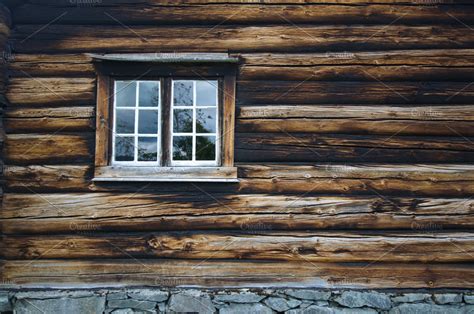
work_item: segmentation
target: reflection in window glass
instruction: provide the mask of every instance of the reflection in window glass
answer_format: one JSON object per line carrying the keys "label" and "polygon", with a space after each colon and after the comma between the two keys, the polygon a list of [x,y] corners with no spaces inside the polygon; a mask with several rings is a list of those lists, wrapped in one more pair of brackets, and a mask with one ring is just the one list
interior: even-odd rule
{"label": "reflection in window glass", "polygon": [[199,133],[215,133],[216,131],[216,108],[209,108],[205,109],[197,109],[196,114],[196,132]]}
{"label": "reflection in window glass", "polygon": [[215,145],[216,137],[214,136],[197,136],[196,139],[196,160],[210,161],[215,160],[216,156],[215,157],[216,149]]}
{"label": "reflection in window glass", "polygon": [[178,133],[188,133],[193,131],[193,110],[183,109],[174,109],[173,112],[173,132]]}
{"label": "reflection in window glass", "polygon": [[157,134],[158,130],[158,111],[156,110],[139,110],[138,131],[139,134]]}
{"label": "reflection in window glass", "polygon": [[217,81],[196,81],[196,105],[199,106],[217,106]]}
{"label": "reflection in window glass", "polygon": [[173,159],[176,160],[192,160],[192,151],[193,137],[191,136],[174,136],[173,139]]}
{"label": "reflection in window glass", "polygon": [[135,125],[135,110],[123,109],[121,109],[116,111],[116,133],[122,134],[126,133],[128,134],[129,133],[133,134],[134,133]]}
{"label": "reflection in window glass", "polygon": [[157,162],[159,154],[160,122],[160,81],[115,81],[114,121],[113,130],[114,137],[113,152],[113,162]]}
{"label": "reflection in window glass", "polygon": [[116,102],[116,106],[119,107],[135,107],[136,101],[136,83],[131,81],[117,81],[116,84],[115,94]]}
{"label": "reflection in window glass", "polygon": [[192,106],[193,104],[193,81],[174,81],[173,84],[173,104],[176,106]]}
{"label": "reflection in window glass", "polygon": [[217,119],[218,115],[217,81],[195,80],[181,80],[172,82],[173,90],[172,128],[173,136],[172,161],[188,161],[200,161],[202,165],[208,165],[217,164],[216,156],[217,143],[218,123]]}
{"label": "reflection in window glass", "polygon": [[157,107],[159,103],[160,92],[159,87],[159,82],[155,81],[143,81],[139,82],[139,106],[142,107]]}
{"label": "reflection in window glass", "polygon": [[157,137],[138,137],[138,161],[157,161]]}
{"label": "reflection in window glass", "polygon": [[115,160],[118,161],[133,161],[134,159],[134,137],[123,137],[117,136],[115,142]]}

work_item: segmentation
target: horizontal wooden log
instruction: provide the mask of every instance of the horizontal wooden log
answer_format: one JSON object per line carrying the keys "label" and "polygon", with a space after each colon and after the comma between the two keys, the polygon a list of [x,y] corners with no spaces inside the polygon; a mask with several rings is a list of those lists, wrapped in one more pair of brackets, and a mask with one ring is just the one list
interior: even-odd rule
{"label": "horizontal wooden log", "polygon": [[470,137],[474,135],[474,106],[468,105],[434,106],[430,105],[402,107],[396,105],[392,106],[314,105],[267,105],[263,106],[237,106],[237,116],[236,131],[241,132],[303,132],[326,133],[408,135],[456,136],[461,135]]}
{"label": "horizontal wooden log", "polygon": [[474,262],[474,235],[470,233],[457,233],[437,232],[432,234],[404,233],[319,232],[274,232],[258,231],[148,233],[97,234],[91,231],[87,235],[76,234],[45,236],[4,236],[0,245],[2,257],[6,259],[29,260],[66,258],[71,259],[126,258],[130,257],[141,258],[165,258],[201,260],[222,259],[272,260],[310,262],[425,262],[437,263],[458,262]]}
{"label": "horizontal wooden log", "polygon": [[369,229],[392,230],[406,229],[422,233],[453,229],[471,229],[474,225],[474,200],[467,198],[425,198],[391,197],[380,195],[367,197],[313,196],[307,190],[304,196],[285,194],[274,195],[260,194],[210,194],[198,188],[192,193],[147,193],[135,190],[125,193],[57,193],[27,194],[5,193],[0,220],[3,234],[55,233],[119,231],[197,230],[236,229],[246,231],[338,229]]}
{"label": "horizontal wooden log", "polygon": [[400,24],[429,24],[435,21],[439,24],[452,24],[455,18],[470,23],[474,14],[474,8],[468,5],[420,6],[407,6],[401,5],[391,6],[375,4],[371,5],[328,5],[324,4],[286,5],[274,4],[270,7],[256,2],[252,5],[238,4],[208,4],[198,5],[180,4],[169,6],[156,1],[152,3],[130,3],[121,6],[115,3],[95,3],[91,5],[80,5],[63,1],[53,5],[49,2],[40,4],[28,3],[17,8],[13,12],[13,16],[17,24],[48,23],[67,11],[68,13],[61,18],[60,24],[116,24],[115,19],[127,25],[137,24],[141,25],[180,24],[252,24],[270,23],[287,24],[289,20],[293,23],[344,24],[389,24],[395,20]]}
{"label": "horizontal wooden log", "polygon": [[[388,78],[401,76],[396,70],[405,68],[405,74],[411,74],[417,76],[424,75],[430,71],[440,71],[444,74],[439,79],[448,77],[458,81],[460,77],[451,74],[455,72],[459,74],[468,73],[474,65],[474,49],[453,49],[445,50],[429,49],[427,50],[402,50],[396,51],[348,52],[302,53],[285,54],[273,53],[253,53],[234,54],[242,59],[241,79],[246,79],[252,76],[261,77],[257,70],[275,71],[279,72],[285,70],[281,74],[285,76],[286,69],[292,76],[300,74],[295,72],[302,67],[307,71],[311,69],[322,76],[315,75],[313,79],[325,80],[323,77],[339,77],[343,78],[350,74],[354,77],[367,78],[368,74],[385,76]],[[94,71],[91,59],[87,54],[15,54],[9,65],[9,73],[14,77],[41,76],[66,77],[70,76],[79,77],[94,77]],[[388,73],[377,71],[377,67],[383,67]],[[439,78],[433,75],[426,80],[433,80]],[[334,65],[339,71],[331,70]],[[367,74],[361,71],[367,69]],[[358,73],[353,69],[360,69]],[[311,75],[305,75],[305,79]]]}
{"label": "horizontal wooden log", "polygon": [[29,164],[34,163],[60,163],[78,161],[76,162],[92,160],[93,154],[93,134],[87,133],[79,135],[55,134],[62,129],[58,129],[55,133],[47,134],[10,134],[6,136],[3,153],[4,159],[7,163],[20,164],[25,163]]}
{"label": "horizontal wooden log", "polygon": [[474,85],[469,82],[382,82],[374,78],[372,82],[326,82],[309,81],[310,77],[305,80],[297,82],[291,81],[262,81],[258,83],[251,81],[238,81],[236,101],[240,104],[349,104],[359,103],[363,104],[367,103],[400,104],[425,104],[434,103],[438,104],[455,103],[474,103]]}
{"label": "horizontal wooden log", "polygon": [[386,105],[369,106],[355,105],[278,105],[244,106],[246,105],[237,107],[237,117],[240,119],[275,119],[279,118],[336,119],[349,119],[357,121],[366,120],[400,120],[423,121],[427,120],[440,121],[474,121],[474,106],[470,105],[430,105],[418,106],[412,105],[408,106]]}
{"label": "horizontal wooden log", "polygon": [[317,81],[345,80],[348,81],[372,81],[376,80],[385,81],[467,81],[474,76],[474,67],[456,67],[452,68],[448,67],[410,66],[405,65],[399,66],[391,66],[345,65],[305,66],[254,66],[246,65],[241,68],[239,75],[240,80],[269,80],[277,78],[280,80],[295,81],[302,81],[306,80]]}
{"label": "horizontal wooden log", "polygon": [[95,125],[95,108],[90,106],[88,107],[75,107],[31,108],[17,107],[7,108],[4,114],[4,122],[5,130],[9,133],[32,132],[67,131],[94,131]]}
{"label": "horizontal wooden log", "polygon": [[347,263],[271,262],[232,261],[206,261],[150,260],[104,260],[92,261],[56,260],[16,261],[5,261],[1,267],[5,282],[11,282],[13,287],[76,287],[81,284],[90,287],[104,287],[121,285],[148,286],[158,285],[162,286],[201,287],[295,287],[318,288],[458,288],[466,289],[473,288],[474,268],[469,264],[461,264],[365,263]]}
{"label": "horizontal wooden log", "polygon": [[11,79],[8,86],[7,97],[12,106],[19,105],[37,105],[41,104],[56,105],[78,105],[94,103],[95,95],[95,79],[87,78],[39,78],[30,77],[26,78],[17,78]]}
{"label": "horizontal wooden log", "polygon": [[15,77],[42,76],[59,76],[63,77],[67,76],[80,77],[91,77],[95,76],[94,69],[92,62],[92,58],[84,54],[68,54],[64,55],[60,54],[15,54],[14,59],[9,65],[9,71],[11,75]]}
{"label": "horizontal wooden log", "polygon": [[[236,125],[237,132],[288,132],[335,133],[358,134],[385,134],[443,136],[474,136],[474,121],[473,106],[469,105],[435,106],[414,106],[408,107],[392,106],[310,105],[288,105],[274,106],[241,106],[237,108],[238,114]],[[44,108],[18,107],[6,108],[4,122],[6,131],[10,133],[70,131],[91,131],[94,125],[95,113],[93,105],[86,107],[52,107]]]}
{"label": "horizontal wooden log", "polygon": [[428,162],[467,162],[474,158],[472,141],[467,138],[461,137],[424,138],[418,137],[404,137],[393,134],[389,136],[381,136],[321,135],[306,133],[283,134],[279,133],[237,133],[235,146],[236,156],[236,161],[241,162],[342,162],[382,162],[405,163],[415,162],[419,163]]}
{"label": "horizontal wooden log", "polygon": [[474,192],[473,188],[474,170],[470,165],[392,165],[354,164],[284,165],[252,165],[238,164],[240,184],[188,184],[156,183],[152,184],[136,183],[118,183],[91,182],[93,170],[90,166],[51,165],[5,166],[4,171],[5,184],[9,191],[19,191],[26,192],[93,191],[126,192],[139,190],[143,192],[173,192],[177,193],[185,191],[196,192],[203,191],[224,193],[303,193],[358,194],[369,194],[396,195],[405,194],[425,196],[471,196]]}
{"label": "horizontal wooden log", "polygon": [[417,50],[374,51],[332,51],[321,53],[244,53],[240,55],[243,64],[250,66],[309,66],[340,65],[407,66],[448,67],[470,67],[474,66],[474,49],[427,49]]}
{"label": "horizontal wooden log", "polygon": [[410,49],[474,48],[474,35],[466,30],[465,26],[401,26],[397,25],[357,26],[281,26],[235,26],[219,25],[211,28],[207,26],[133,26],[132,32],[121,25],[104,27],[52,24],[38,32],[36,31],[44,25],[20,25],[16,26],[10,38],[15,52],[35,53],[51,51],[56,53],[71,52],[99,52],[103,51],[130,52],[142,51],[147,52],[184,50],[189,51],[204,51],[275,52],[289,51],[302,52],[335,50]]}

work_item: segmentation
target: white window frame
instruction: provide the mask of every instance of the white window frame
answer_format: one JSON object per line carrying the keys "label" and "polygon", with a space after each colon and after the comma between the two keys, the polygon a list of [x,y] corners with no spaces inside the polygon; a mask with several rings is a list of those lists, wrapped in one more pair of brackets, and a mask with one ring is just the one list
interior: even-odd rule
{"label": "white window frame", "polygon": [[[186,167],[213,166],[218,166],[220,161],[220,150],[221,142],[219,116],[220,113],[219,108],[220,99],[219,98],[219,81],[215,79],[193,79],[171,79],[171,93],[170,124],[171,129],[169,133],[171,138],[169,140],[170,145],[169,152],[169,159],[172,166]],[[212,82],[211,84],[216,87],[216,106],[197,106],[196,99],[197,98],[196,85],[197,81],[215,82],[215,86]],[[180,81],[191,81],[193,84],[193,102],[192,106],[175,106],[174,101],[174,83]],[[200,133],[196,132],[196,113],[198,109],[216,109],[215,122],[216,124],[214,133]],[[207,161],[201,160],[196,160],[196,148],[197,136],[215,136],[215,159]],[[173,160],[173,140],[174,136],[188,136],[192,137],[192,160]],[[184,109],[193,111],[192,133],[174,133],[174,109]]]}
{"label": "white window frame", "polygon": [[[113,108],[113,119],[112,142],[112,150],[111,163],[112,165],[131,166],[160,166],[162,137],[161,122],[162,98],[162,85],[160,80],[114,80],[114,86],[113,91],[114,95]],[[140,107],[139,102],[140,82],[157,82],[159,87],[159,99],[157,107]],[[157,134],[139,134],[138,131],[139,111],[142,110],[149,111],[154,110],[158,110],[158,130]],[[138,161],[138,137],[157,137],[157,161]],[[116,137],[134,137],[134,161],[115,161],[116,154],[115,147]],[[118,94],[117,87],[117,82],[124,82],[130,84],[135,83],[135,107],[117,107],[117,99],[116,95]],[[134,134],[118,133],[116,131],[117,110],[134,110],[135,114],[134,129]]]}

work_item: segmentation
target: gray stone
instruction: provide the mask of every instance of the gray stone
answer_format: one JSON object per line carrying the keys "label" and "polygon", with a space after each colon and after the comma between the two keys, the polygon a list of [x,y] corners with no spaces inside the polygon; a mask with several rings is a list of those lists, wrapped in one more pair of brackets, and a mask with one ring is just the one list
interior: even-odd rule
{"label": "gray stone", "polygon": [[362,307],[367,306],[380,309],[384,309],[386,310],[391,308],[391,301],[389,297],[385,294],[380,293],[376,292],[368,292],[348,291],[344,291],[341,295],[334,300],[341,305],[351,308],[358,308]]}
{"label": "gray stone", "polygon": [[430,294],[422,293],[408,293],[401,295],[392,297],[392,301],[396,303],[411,303],[416,302],[429,300],[432,296]]}
{"label": "gray stone", "polygon": [[434,294],[434,299],[436,303],[441,304],[446,304],[461,303],[462,301],[462,296],[461,294],[449,293],[444,293],[442,294]]}
{"label": "gray stone", "polygon": [[377,314],[378,312],[376,310],[368,308],[336,308],[334,313],[337,314]]}
{"label": "gray stone", "polygon": [[284,291],[285,294],[299,299],[316,300],[327,300],[331,297],[331,292],[329,291],[314,290],[300,289],[288,289]]}
{"label": "gray stone", "polygon": [[464,295],[464,302],[468,304],[474,304],[474,295]]}
{"label": "gray stone", "polygon": [[127,294],[124,292],[109,292],[107,295],[107,300],[114,300],[127,299]]}
{"label": "gray stone", "polygon": [[219,312],[221,314],[270,314],[274,312],[268,307],[260,303],[248,303],[238,304],[234,303],[222,308]]}
{"label": "gray stone", "polygon": [[6,292],[0,292],[0,312],[12,311],[11,305],[9,301],[8,293]]}
{"label": "gray stone", "polygon": [[154,310],[156,307],[156,303],[154,302],[129,299],[122,300],[118,299],[119,300],[111,300],[107,302],[107,306],[110,308],[119,308],[124,309],[128,308],[142,310]]}
{"label": "gray stone", "polygon": [[54,290],[49,291],[24,291],[18,292],[14,295],[16,299],[39,299],[62,298],[79,298],[93,296],[96,294],[92,291],[78,290],[74,291]]}
{"label": "gray stone", "polygon": [[166,302],[161,302],[163,303],[158,303],[158,308],[160,313],[163,312],[163,314],[166,310]]}
{"label": "gray stone", "polygon": [[264,303],[274,310],[278,312],[282,312],[296,307],[300,305],[302,302],[298,300],[293,299],[291,300],[286,300],[285,298],[275,297],[269,297],[263,301]]}
{"label": "gray stone", "polygon": [[134,314],[136,313],[132,310],[134,309],[116,309],[118,310],[114,310],[110,313],[117,314]]}
{"label": "gray stone", "polygon": [[44,299],[45,300],[33,299],[27,299],[23,298],[14,303],[13,309],[16,314],[57,313],[79,314],[88,313],[102,313],[105,309],[105,297],[94,297],[70,298]]}
{"label": "gray stone", "polygon": [[144,290],[140,290],[132,291],[128,293],[128,296],[133,299],[151,301],[158,302],[162,302],[167,300],[170,294],[166,291],[146,289],[145,289]]}
{"label": "gray stone", "polygon": [[389,314],[465,314],[474,313],[474,306],[468,305],[470,306],[447,306],[431,304],[417,303],[419,304],[402,304],[393,308],[389,312]]}
{"label": "gray stone", "polygon": [[247,292],[243,293],[221,294],[214,295],[214,301],[219,302],[241,303],[256,303],[261,301],[264,297],[254,293],[250,292]]}
{"label": "gray stone", "polygon": [[171,295],[168,306],[168,310],[174,312],[197,312],[201,314],[204,313],[214,313],[216,310],[210,299],[209,295],[202,295],[198,292],[190,291],[180,292],[176,294]]}

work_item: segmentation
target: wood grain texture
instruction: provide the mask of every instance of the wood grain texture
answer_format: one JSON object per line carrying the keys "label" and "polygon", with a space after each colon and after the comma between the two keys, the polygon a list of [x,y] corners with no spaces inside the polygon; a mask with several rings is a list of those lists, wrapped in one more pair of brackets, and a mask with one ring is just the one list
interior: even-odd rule
{"label": "wood grain texture", "polygon": [[223,52],[227,51],[240,52],[303,52],[337,50],[427,49],[456,48],[474,48],[474,35],[466,31],[465,26],[438,25],[422,26],[408,26],[390,25],[364,26],[358,25],[350,27],[340,26],[235,26],[220,25],[210,28],[206,26],[181,27],[171,26],[134,26],[132,31],[120,25],[99,27],[78,25],[50,25],[34,36],[28,37],[43,25],[21,25],[16,26],[10,38],[15,51],[21,53],[26,52],[30,53],[49,52],[61,53],[80,52],[134,52],[139,51],[146,52],[186,50],[190,52],[195,51]]}
{"label": "wood grain texture", "polygon": [[144,233],[123,233],[102,235],[91,230],[88,234],[76,234],[45,236],[5,236],[0,244],[1,256],[6,259],[29,260],[66,258],[71,259],[136,258],[166,258],[200,260],[237,259],[313,262],[421,262],[426,263],[473,262],[474,244],[474,234],[465,232],[454,233],[436,232],[429,234],[413,232],[398,233],[394,232],[375,233],[365,232],[281,232],[255,231]]}
{"label": "wood grain texture", "polygon": [[372,263],[311,263],[291,262],[285,263],[241,261],[208,261],[146,260],[105,260],[94,261],[40,260],[33,262],[29,261],[5,261],[2,266],[4,277],[16,286],[26,287],[43,286],[52,287],[60,285],[64,287],[82,285],[90,287],[119,286],[143,286],[150,285],[192,287],[292,287],[321,288],[458,288],[466,289],[474,287],[472,280],[474,272],[472,265],[466,264],[454,264]]}
{"label": "wood grain texture", "polygon": [[39,78],[30,77],[26,78],[15,78],[10,80],[6,95],[12,106],[21,105],[39,105],[43,104],[52,105],[75,105],[90,104],[94,102],[95,96],[95,79],[87,78]]}
{"label": "wood grain texture", "polygon": [[238,81],[237,88],[237,104],[352,104],[356,103],[363,104],[427,104],[434,103],[438,104],[459,103],[468,104],[474,102],[474,85],[469,82],[381,82],[374,78],[372,82],[347,81],[339,82],[327,82],[309,81],[310,77],[303,81],[262,81],[257,84],[252,81]]}
{"label": "wood grain texture", "polygon": [[7,135],[4,146],[4,159],[7,163],[20,164],[28,164],[45,162],[46,163],[55,163],[91,161],[93,156],[93,137],[91,133],[85,133],[80,135],[74,134],[57,134],[59,130],[55,133],[37,134],[11,134]]}
{"label": "wood grain texture", "polygon": [[1,215],[1,224],[3,232],[8,234],[92,232],[121,231],[195,230],[236,229],[246,231],[340,229],[414,230],[421,233],[452,229],[470,229],[474,224],[473,212],[474,201],[468,198],[417,198],[380,196],[356,197],[300,195],[285,194],[281,192],[277,195],[259,194],[208,194],[197,188],[193,193],[151,193],[132,191],[125,193],[49,193],[34,194],[8,193],[4,197]]}
{"label": "wood grain texture", "polygon": [[470,196],[473,192],[473,168],[468,165],[407,165],[341,164],[293,165],[270,164],[266,165],[252,165],[238,164],[240,182],[236,184],[223,184],[202,183],[198,185],[186,183],[177,184],[141,183],[129,183],[125,184],[117,183],[91,182],[93,170],[89,165],[46,165],[5,166],[4,173],[8,190],[26,192],[50,192],[81,191],[124,192],[137,191],[158,193],[169,192],[179,193],[185,191],[191,192],[230,193],[307,193],[368,194],[381,193],[385,195],[400,195],[404,194],[426,196]]}
{"label": "wood grain texture", "polygon": [[471,23],[470,17],[474,14],[474,7],[466,5],[423,6],[405,5],[345,5],[336,4],[328,5],[321,1],[317,4],[312,4],[307,1],[294,2],[290,1],[270,2],[271,7],[256,1],[251,5],[240,4],[224,3],[216,4],[217,0],[212,3],[193,4],[178,2],[171,5],[159,1],[134,3],[106,2],[89,5],[76,5],[62,1],[50,1],[38,3],[27,3],[17,8],[14,13],[15,22],[19,24],[47,23],[64,13],[69,13],[60,19],[62,24],[82,24],[115,25],[117,19],[126,25],[185,24],[262,24],[266,23],[275,24],[299,23],[336,24],[387,24],[395,20],[400,24],[429,24],[435,21],[439,24],[452,24],[454,17],[467,23]]}
{"label": "wood grain texture", "polygon": [[337,135],[323,135],[307,133],[236,133],[236,160],[240,162],[321,162],[382,162],[405,163],[414,162],[418,163],[425,162],[436,162],[455,163],[467,162],[473,158],[473,147],[469,138],[457,137],[410,137],[393,134],[389,136]]}

